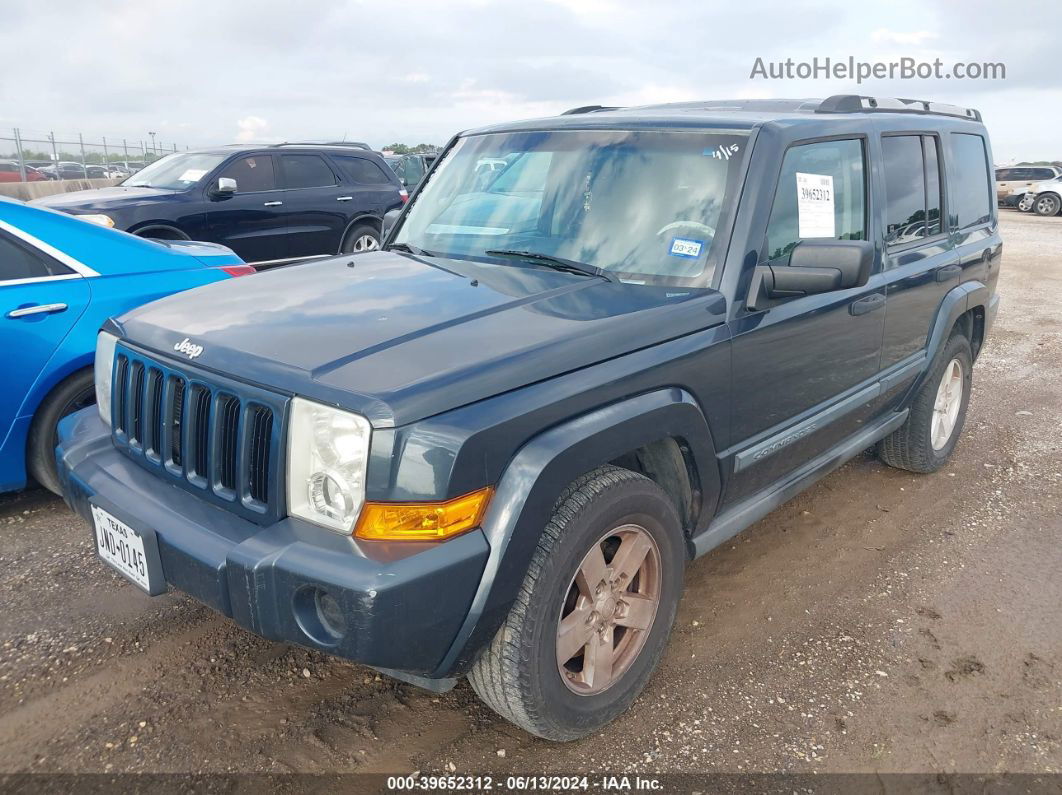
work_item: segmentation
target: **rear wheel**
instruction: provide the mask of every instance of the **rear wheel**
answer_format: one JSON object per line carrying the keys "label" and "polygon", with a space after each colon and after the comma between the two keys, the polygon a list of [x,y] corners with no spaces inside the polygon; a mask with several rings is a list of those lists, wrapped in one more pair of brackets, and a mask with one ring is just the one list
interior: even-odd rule
{"label": "rear wheel", "polygon": [[380,232],[374,226],[367,224],[361,224],[351,229],[345,237],[341,249],[341,253],[350,254],[356,254],[379,250],[380,246]]}
{"label": "rear wheel", "polygon": [[30,429],[27,454],[27,468],[38,484],[59,495],[60,489],[55,458],[55,449],[58,444],[57,425],[63,417],[95,403],[93,372],[91,368],[73,374],[60,383],[38,408]]}
{"label": "rear wheel", "polygon": [[881,441],[878,448],[879,457],[890,466],[916,472],[925,473],[936,471],[947,461],[958,441],[965,419],[972,384],[972,354],[968,339],[962,333],[955,333],[935,361],[929,376],[920,388],[911,405],[909,415],[905,424]]}
{"label": "rear wheel", "polygon": [[531,733],[554,741],[576,740],[604,726],[628,708],[645,685],[663,653],[681,594],[686,555],[680,519],[668,495],[650,479],[626,469],[604,466],[573,482],[561,497],[535,551],[519,595],[507,619],[469,674],[470,683],[485,703],[503,717]]}

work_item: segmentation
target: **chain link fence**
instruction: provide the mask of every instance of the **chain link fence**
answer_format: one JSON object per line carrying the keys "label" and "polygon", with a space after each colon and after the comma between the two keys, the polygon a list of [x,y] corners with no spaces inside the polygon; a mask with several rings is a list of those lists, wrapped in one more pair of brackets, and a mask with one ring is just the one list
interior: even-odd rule
{"label": "chain link fence", "polygon": [[13,127],[0,129],[0,170],[9,172],[6,179],[0,173],[0,181],[36,181],[42,179],[70,179],[115,178],[124,177],[139,170],[149,163],[167,154],[189,148],[173,142],[164,142],[149,132],[148,138],[87,137],[80,133],[67,133]]}

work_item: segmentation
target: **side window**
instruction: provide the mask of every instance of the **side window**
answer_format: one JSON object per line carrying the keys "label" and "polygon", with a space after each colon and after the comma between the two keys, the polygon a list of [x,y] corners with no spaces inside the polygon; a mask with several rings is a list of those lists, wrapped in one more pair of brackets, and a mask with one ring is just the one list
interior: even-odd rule
{"label": "side window", "polygon": [[953,159],[948,168],[949,184],[949,211],[953,228],[960,229],[986,222],[991,218],[992,199],[989,189],[987,154],[984,139],[978,135],[966,133],[951,133],[951,140]]}
{"label": "side window", "polygon": [[902,135],[881,137],[886,193],[886,217],[885,242],[890,245],[901,244],[936,235],[941,232],[941,188],[937,140],[934,136]]}
{"label": "side window", "polygon": [[284,176],[284,188],[289,189],[295,189],[332,186],[336,184],[335,176],[331,169],[320,156],[314,155],[289,154],[280,156],[281,166]]}
{"label": "side window", "polygon": [[923,136],[923,146],[925,158],[927,203],[926,212],[926,236],[933,236],[942,233],[942,180],[940,171],[939,140],[934,136]]}
{"label": "side window", "polygon": [[357,184],[368,185],[389,185],[393,183],[386,173],[374,162],[361,157],[347,156],[333,156],[335,160],[348,178]]}
{"label": "side window", "polygon": [[231,178],[237,181],[237,193],[268,191],[276,189],[273,161],[271,155],[252,155],[237,159],[224,168],[218,178]]}
{"label": "side window", "polygon": [[996,171],[995,176],[996,181],[1000,182],[1012,180],[1013,169],[1008,168],[1006,169],[1000,169]]}
{"label": "side window", "polygon": [[886,186],[886,218],[885,239],[887,244],[901,244],[925,236],[926,206],[926,194],[924,160],[921,137],[916,135],[882,137],[883,167]]}
{"label": "side window", "polygon": [[0,232],[0,287],[6,281],[37,278],[70,274],[70,269],[48,256]]}
{"label": "side window", "polygon": [[1043,168],[1034,169],[1034,179],[1039,181],[1052,179],[1054,177],[1054,173],[1051,169]]}
{"label": "side window", "polygon": [[[865,176],[863,142],[857,138],[805,144],[790,148],[784,158],[767,231],[765,251],[769,259],[784,257],[803,239],[824,238],[856,240],[865,239]],[[809,199],[809,185],[819,193]]]}
{"label": "side window", "polygon": [[411,188],[417,185],[423,176],[423,171],[420,159],[412,156],[408,156],[403,159],[401,168],[400,175],[405,181],[407,186]]}

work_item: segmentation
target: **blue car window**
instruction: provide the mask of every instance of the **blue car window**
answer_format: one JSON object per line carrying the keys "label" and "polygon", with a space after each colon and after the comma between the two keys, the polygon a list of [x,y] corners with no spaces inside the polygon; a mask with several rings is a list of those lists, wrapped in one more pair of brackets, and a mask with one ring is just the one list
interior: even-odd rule
{"label": "blue car window", "polygon": [[70,269],[49,257],[0,232],[0,283],[7,281],[71,274]]}

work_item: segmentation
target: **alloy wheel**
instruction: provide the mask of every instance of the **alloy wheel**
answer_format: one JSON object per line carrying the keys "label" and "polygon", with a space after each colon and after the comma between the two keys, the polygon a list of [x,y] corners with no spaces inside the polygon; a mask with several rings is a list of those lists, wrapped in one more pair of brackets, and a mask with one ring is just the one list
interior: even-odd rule
{"label": "alloy wheel", "polygon": [[963,399],[964,376],[961,362],[957,358],[952,360],[946,368],[939,384],[934,404],[931,431],[931,442],[934,450],[941,450],[946,446],[955,427]]}
{"label": "alloy wheel", "polygon": [[656,540],[641,526],[628,524],[610,531],[587,551],[569,586],[558,622],[556,638],[556,658],[562,680],[569,689],[578,695],[593,695],[604,691],[621,678],[638,657],[653,626],[661,596],[661,555]]}

